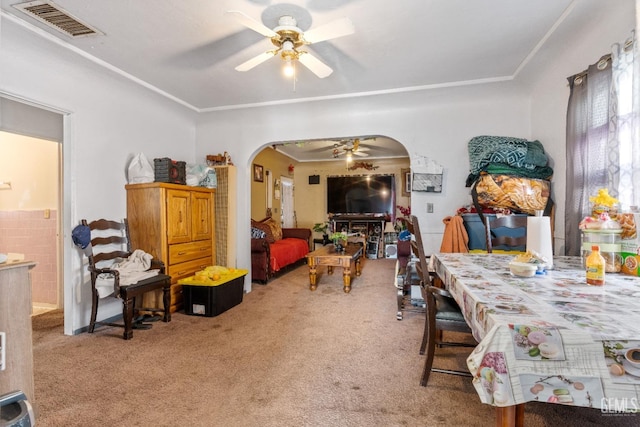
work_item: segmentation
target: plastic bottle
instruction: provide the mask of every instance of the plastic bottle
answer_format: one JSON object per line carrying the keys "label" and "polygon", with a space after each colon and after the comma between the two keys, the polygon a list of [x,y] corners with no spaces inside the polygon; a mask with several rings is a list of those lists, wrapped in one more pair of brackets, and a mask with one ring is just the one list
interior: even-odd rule
{"label": "plastic bottle", "polygon": [[586,278],[587,284],[591,285],[600,286],[604,285],[605,281],[605,269],[606,263],[604,257],[601,255],[599,246],[593,244],[591,254],[587,258],[585,263],[586,265]]}

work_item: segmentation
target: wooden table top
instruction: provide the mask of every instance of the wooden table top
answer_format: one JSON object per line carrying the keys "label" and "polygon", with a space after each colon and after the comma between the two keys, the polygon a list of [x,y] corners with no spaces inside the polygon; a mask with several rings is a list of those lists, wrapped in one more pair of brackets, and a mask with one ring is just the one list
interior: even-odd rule
{"label": "wooden table top", "polygon": [[314,251],[307,254],[307,258],[330,257],[347,257],[351,259],[356,259],[362,255],[362,247],[358,244],[347,244],[344,252],[336,252],[333,244],[322,246],[322,247]]}

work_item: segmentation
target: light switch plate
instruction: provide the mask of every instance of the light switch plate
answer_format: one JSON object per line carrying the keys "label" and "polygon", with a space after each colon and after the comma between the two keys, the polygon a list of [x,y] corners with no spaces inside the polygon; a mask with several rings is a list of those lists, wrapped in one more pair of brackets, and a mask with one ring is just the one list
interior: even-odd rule
{"label": "light switch plate", "polygon": [[6,349],[6,333],[4,332],[0,332],[0,371],[4,371],[6,366],[5,362],[6,358],[5,359]]}

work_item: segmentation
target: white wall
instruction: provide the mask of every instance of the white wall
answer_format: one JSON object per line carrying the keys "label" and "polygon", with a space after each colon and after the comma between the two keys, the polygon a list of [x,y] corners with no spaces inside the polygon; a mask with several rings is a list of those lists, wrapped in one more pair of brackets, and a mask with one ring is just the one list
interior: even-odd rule
{"label": "white wall", "polygon": [[[564,209],[566,185],[566,113],[569,95],[569,90],[567,78],[586,69],[589,65],[597,62],[601,56],[611,52],[611,46],[615,43],[623,43],[631,34],[631,30],[635,28],[635,0],[620,0],[606,4],[616,7],[608,7],[605,13],[590,16],[590,26],[578,28],[573,23],[579,10],[571,14],[559,29],[548,41],[543,50],[518,78],[529,85],[532,101],[531,124],[533,138],[541,141],[553,161],[554,175],[552,182],[556,208],[555,235],[555,254],[564,254]],[[582,0],[590,2],[601,0]]]}
{"label": "white wall", "polygon": [[[262,148],[272,142],[286,140],[297,140],[363,134],[381,134],[394,138],[405,146],[411,157],[412,168],[418,156],[425,156],[445,166],[443,193],[412,193],[412,211],[420,218],[427,252],[433,252],[439,249],[444,228],[442,220],[445,216],[454,215],[458,208],[470,202],[469,189],[464,186],[469,170],[467,143],[473,136],[489,134],[528,138],[530,134],[530,108],[528,98],[513,82],[491,84],[349,99],[202,114],[198,120],[196,156],[200,157],[212,153],[229,151],[239,169],[238,190],[238,266],[250,266],[250,166],[253,158]],[[426,214],[426,202],[434,203],[434,214]]]}
{"label": "white wall", "polygon": [[[0,210],[8,211],[17,210],[38,210],[51,209],[58,210],[58,185],[59,181],[58,160],[59,143],[0,131],[0,183],[6,181],[11,182],[11,189],[0,191]],[[27,160],[23,162],[16,162],[15,158]]]}
{"label": "white wall", "polygon": [[[125,79],[115,73],[90,62],[47,38],[41,37],[3,17],[1,25],[0,41],[2,48],[0,59],[0,92],[41,104],[66,113],[63,149],[65,199],[63,203],[64,227],[64,276],[65,330],[67,334],[87,325],[90,312],[90,288],[83,280],[80,254],[70,240],[71,229],[82,219],[122,218],[126,217],[125,169],[131,153],[144,152],[150,160],[156,157],[168,157],[192,162],[194,158],[195,121],[194,113],[175,103]],[[121,302],[114,301],[101,309],[100,316],[111,316],[121,311]],[[14,159],[21,162],[29,159]]]}

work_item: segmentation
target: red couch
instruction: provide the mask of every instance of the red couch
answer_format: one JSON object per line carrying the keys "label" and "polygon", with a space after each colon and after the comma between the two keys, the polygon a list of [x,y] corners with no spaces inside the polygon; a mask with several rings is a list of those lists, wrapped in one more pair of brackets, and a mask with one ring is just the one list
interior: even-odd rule
{"label": "red couch", "polygon": [[251,255],[252,281],[261,282],[265,284],[280,270],[301,260],[305,260],[310,248],[311,230],[302,228],[282,228],[282,238],[271,242],[270,243],[268,238],[251,238]]}

